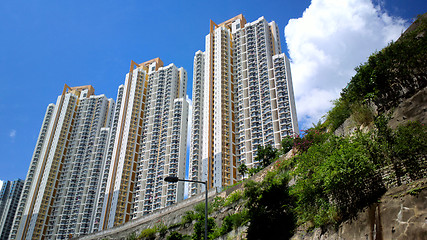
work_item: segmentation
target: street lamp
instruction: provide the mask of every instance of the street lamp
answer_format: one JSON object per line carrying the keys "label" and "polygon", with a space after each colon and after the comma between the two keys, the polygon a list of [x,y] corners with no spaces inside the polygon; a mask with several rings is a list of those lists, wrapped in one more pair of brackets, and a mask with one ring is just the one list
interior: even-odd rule
{"label": "street lamp", "polygon": [[207,181],[199,181],[184,179],[179,179],[178,177],[174,176],[168,176],[164,178],[164,181],[169,182],[175,183],[179,181],[190,182],[205,184],[205,238],[203,239],[207,240],[207,228],[208,210],[208,194],[207,185]]}

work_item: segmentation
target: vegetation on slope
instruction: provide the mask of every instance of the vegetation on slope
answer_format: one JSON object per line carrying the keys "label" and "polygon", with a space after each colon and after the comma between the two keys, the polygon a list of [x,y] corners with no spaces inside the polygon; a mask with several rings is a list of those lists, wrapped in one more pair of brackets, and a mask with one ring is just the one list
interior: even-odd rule
{"label": "vegetation on slope", "polygon": [[[366,133],[359,132],[352,136],[338,137],[332,134],[312,129],[303,137],[294,143],[305,146],[304,151],[289,160],[277,161],[274,168],[261,183],[249,182],[245,184],[245,198],[248,211],[247,220],[249,222],[248,239],[273,239],[271,238],[260,238],[258,234],[267,234],[261,229],[268,229],[268,225],[275,226],[278,232],[270,229],[267,233],[283,239],[291,234],[295,227],[301,225],[316,227],[322,227],[330,225],[337,225],[346,220],[355,217],[357,212],[377,201],[386,190],[382,168],[398,164],[399,173],[395,172],[390,177],[395,179],[399,184],[402,177],[406,176],[413,180],[425,177],[425,159],[427,155],[427,127],[415,122],[410,122],[393,131],[378,121],[376,130]],[[289,181],[292,177],[295,181],[289,188]],[[383,140],[388,137],[388,141]]]}
{"label": "vegetation on slope", "polygon": [[[414,180],[425,177],[425,159],[427,155],[427,127],[419,123],[410,122],[393,130],[388,127],[384,118],[380,118],[376,122],[376,129],[366,133],[358,132],[352,136],[341,137],[319,130],[320,126],[310,129],[292,142],[294,149],[298,149],[299,154],[288,160],[279,160],[274,163],[273,167],[261,182],[246,180],[244,184],[244,192],[237,190],[224,199],[218,197],[209,205],[209,213],[226,207],[241,210],[224,218],[220,227],[210,216],[208,227],[209,239],[215,239],[243,225],[248,226],[246,239],[287,239],[291,237],[296,227],[303,225],[307,227],[317,227],[336,226],[344,221],[355,217],[358,212],[371,204],[376,202],[386,190],[385,178],[382,174],[385,167],[392,167],[396,164],[400,172],[394,172],[388,177],[394,179],[399,184],[404,176]],[[192,240],[203,239],[204,227],[204,206],[203,202],[195,207],[195,211],[188,212],[183,218],[184,222],[195,222]],[[267,154],[271,157],[267,162],[277,157]]]}
{"label": "vegetation on slope", "polygon": [[[319,130],[321,126],[310,129],[302,136],[295,139],[291,144],[300,153],[289,160],[279,160],[274,163],[273,168],[260,183],[248,180],[244,181],[244,192],[237,190],[224,199],[217,197],[209,206],[210,216],[216,210],[224,208],[238,205],[242,207],[240,211],[225,217],[219,227],[211,216],[208,225],[209,239],[215,239],[243,225],[247,226],[247,239],[289,239],[297,226],[316,227],[337,226],[342,222],[356,216],[357,212],[377,201],[386,190],[385,182],[386,178],[382,175],[383,169],[390,166],[394,169],[400,169],[387,176],[399,184],[404,176],[414,180],[425,177],[426,161],[421,161],[427,157],[427,127],[417,122],[409,122],[393,130],[388,127],[385,118],[379,117],[375,123],[376,129],[366,133],[358,132],[352,136],[341,137]],[[192,240],[203,239],[204,227],[204,204],[200,203],[183,217],[183,223],[194,222]],[[265,161],[271,161],[278,156],[267,154],[270,158]]]}

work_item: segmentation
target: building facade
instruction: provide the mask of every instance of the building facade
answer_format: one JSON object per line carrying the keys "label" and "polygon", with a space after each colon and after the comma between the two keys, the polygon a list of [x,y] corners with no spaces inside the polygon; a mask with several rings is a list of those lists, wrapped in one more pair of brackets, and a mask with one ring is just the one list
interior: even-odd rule
{"label": "building facade", "polygon": [[161,59],[158,58],[139,64],[132,61],[130,71],[126,76],[125,84],[119,86],[116,103],[102,95],[95,95],[93,86],[71,87],[66,86],[55,104],[49,104],[43,122],[20,198],[16,201],[17,207],[16,216],[11,224],[10,239],[66,239],[113,227],[124,223],[134,218],[183,200],[184,196],[184,185],[180,183],[164,183],[163,178],[170,175],[185,178],[185,170],[188,116],[188,103],[186,99],[187,74],[185,70],[172,64],[164,67]]}
{"label": "building facade", "polygon": [[101,218],[104,205],[104,201],[106,197],[106,188],[108,180],[111,163],[115,140],[116,138],[117,128],[119,121],[118,121],[120,113],[121,105],[123,99],[124,89],[124,85],[119,85],[118,91],[116,99],[116,103],[113,114],[111,117],[112,120],[110,126],[106,128],[102,128],[100,137],[107,139],[107,147],[104,153],[104,163],[101,170],[101,178],[99,183],[100,187],[95,199],[96,207],[95,213],[91,223],[93,233],[102,229]]}
{"label": "building facade", "polygon": [[[203,172],[202,169],[202,157],[201,153],[202,141],[203,140],[202,135],[203,118],[204,114],[203,110],[203,96],[204,74],[204,68],[205,54],[201,51],[197,51],[194,58],[193,69],[193,81],[192,104],[192,126],[190,140],[189,179],[194,180],[207,179],[202,177]],[[203,186],[197,183],[189,183],[189,196],[191,196],[201,192]]]}
{"label": "building facade", "polygon": [[10,232],[18,204],[19,199],[24,185],[24,181],[20,179],[13,181],[8,181],[4,182],[2,187],[0,190],[0,240],[8,240]]}
{"label": "building facade", "polygon": [[[186,98],[187,72],[171,63],[165,67],[159,57],[140,64],[132,62],[124,84],[119,86],[116,102],[103,95],[95,95],[93,86],[70,87],[66,86],[55,104],[48,105],[20,198],[10,232],[9,239],[66,239],[113,227],[171,205],[184,199],[184,182],[166,183],[163,178],[170,175],[185,179],[189,104]],[[271,145],[278,148],[283,137],[298,133],[298,129],[289,60],[281,51],[279,32],[275,22],[268,22],[262,17],[248,24],[242,14],[219,24],[211,21],[209,33],[206,37],[205,52],[197,51],[194,58],[193,91],[193,108],[189,168],[189,179],[208,182],[208,189],[230,185],[241,179],[236,167],[243,163],[252,168],[260,164],[254,160],[259,146]],[[195,195],[205,190],[200,184],[190,183],[189,196]]]}
{"label": "building facade", "polygon": [[236,51],[235,57],[236,93],[236,152],[239,163],[244,163],[249,167],[257,166],[259,163],[255,161],[258,147],[269,145],[280,149],[282,139],[287,136],[291,136],[295,133],[299,133],[291,75],[290,64],[285,54],[281,52],[281,46],[278,26],[274,21],[269,23],[262,17],[255,21],[245,24],[244,28],[236,28],[234,35],[234,44]]}
{"label": "building facade", "polygon": [[46,236],[52,239],[65,239],[71,236],[82,235],[92,232],[90,225],[95,209],[95,199],[100,187],[98,184],[101,178],[101,170],[104,163],[103,157],[107,143],[106,138],[108,134],[103,128],[110,125],[112,109],[114,108],[114,100],[108,99],[103,95],[87,95],[87,90],[82,90],[73,122],[73,127],[70,134],[67,152],[62,164],[55,198]]}
{"label": "building facade", "polygon": [[[209,34],[205,37],[206,43],[205,52],[197,52],[195,56],[194,67],[195,80],[193,84],[195,102],[201,102],[193,111],[193,116],[189,176],[194,180],[208,181],[208,188],[226,186],[234,183],[240,178],[236,167],[243,163],[250,167],[256,167],[259,163],[254,160],[259,146],[271,145],[278,148],[283,137],[299,132],[296,114],[289,60],[281,51],[280,35],[277,25],[274,21],[269,23],[262,17],[253,22],[247,23],[243,15],[239,15],[220,24],[211,21]],[[201,186],[191,184],[189,190],[190,196],[201,192]],[[198,98],[197,93],[198,89],[203,89]],[[203,66],[203,74],[198,74]]]}
{"label": "building facade", "polygon": [[65,85],[63,92],[58,98],[56,103],[48,106],[24,186],[18,205],[18,209],[14,221],[10,235],[10,239],[64,239],[89,232],[89,224],[94,208],[93,199],[98,187],[100,167],[103,165],[96,147],[101,144],[99,137],[101,128],[109,124],[109,117],[115,101],[107,98],[103,95],[95,96],[93,86],[69,87]]}
{"label": "building facade", "polygon": [[36,145],[29,168],[25,181],[23,190],[18,204],[18,208],[16,212],[14,220],[10,234],[10,239],[23,239],[24,229],[25,225],[27,225],[28,213],[33,201],[32,199],[36,193],[35,193],[38,183],[38,175],[36,175],[36,169],[40,174],[40,169],[42,166],[43,157],[41,154],[45,142],[48,142],[49,136],[47,135],[49,128],[50,123],[53,117],[53,113],[55,108],[55,104],[49,104],[46,111],[36,144]]}
{"label": "building facade", "polygon": [[183,200],[184,198],[184,186],[183,182],[173,183],[168,183],[163,181],[164,176],[176,176],[180,178],[185,178],[188,113],[188,103],[186,99],[187,73],[183,68],[177,68],[175,65],[171,64],[158,70],[149,72],[149,78],[147,98],[147,102],[143,124],[144,125],[141,152],[138,169],[138,179],[136,187],[136,197],[134,207],[134,218],[151,213],[153,211]]}
{"label": "building facade", "polygon": [[[104,191],[103,187],[97,198],[98,206],[103,205],[96,213],[94,228],[103,229],[110,228],[174,203],[183,200],[184,190],[183,184],[164,183],[163,178],[168,175],[174,175],[185,178],[186,142],[188,115],[188,103],[185,98],[187,79],[187,71],[172,64],[165,67],[160,59],[156,58],[140,64],[132,62],[130,72],[126,75],[125,85],[119,88],[118,103],[112,119],[112,128],[106,155],[107,158],[102,185],[106,185]],[[108,177],[104,175],[108,172]]]}
{"label": "building facade", "polygon": [[[19,207],[21,207],[21,201],[24,207],[22,214],[19,208],[11,234],[11,239],[40,239],[44,237],[47,231],[49,217],[49,213],[52,212],[54,197],[56,194],[56,187],[58,183],[60,168],[65,157],[68,140],[71,131],[73,119],[78,102],[79,92],[65,85],[62,95],[58,97],[56,105],[49,105],[36,147],[27,177],[23,192],[21,197]],[[47,122],[47,130],[43,128]]]}
{"label": "building facade", "polygon": [[105,177],[105,190],[98,193],[98,205],[102,204],[101,214],[98,223],[98,230],[106,229],[129,221],[133,215],[133,209],[134,195],[138,161],[140,154],[141,144],[141,140],[143,133],[143,121],[147,90],[148,80],[148,69],[154,68],[156,70],[163,65],[162,61],[158,58],[139,64],[132,61],[129,73],[126,76],[124,85],[119,87],[118,101],[121,107],[117,107],[114,114],[112,132],[115,132],[110,137],[107,155],[107,161],[108,169],[105,167],[105,173],[108,172],[108,177]]}

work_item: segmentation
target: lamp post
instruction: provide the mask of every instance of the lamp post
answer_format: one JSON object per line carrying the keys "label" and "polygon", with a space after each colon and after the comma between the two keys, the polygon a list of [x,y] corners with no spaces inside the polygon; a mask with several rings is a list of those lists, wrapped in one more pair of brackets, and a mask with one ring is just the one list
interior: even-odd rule
{"label": "lamp post", "polygon": [[187,182],[191,182],[205,184],[205,235],[204,239],[207,240],[207,225],[208,215],[208,194],[207,185],[207,181],[199,181],[184,179],[179,179],[178,177],[172,176],[168,176],[164,178],[164,181],[174,183],[180,181]]}

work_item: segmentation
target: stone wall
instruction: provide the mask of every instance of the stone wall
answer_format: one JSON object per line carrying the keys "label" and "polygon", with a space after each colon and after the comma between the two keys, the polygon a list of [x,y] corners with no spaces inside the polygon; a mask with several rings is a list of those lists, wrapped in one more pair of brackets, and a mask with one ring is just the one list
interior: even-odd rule
{"label": "stone wall", "polygon": [[[387,189],[389,189],[400,186],[401,185],[410,183],[414,180],[410,178],[409,174],[405,168],[404,166],[400,166],[402,174],[403,173],[405,174],[398,179],[396,176],[396,172],[392,165],[391,165],[384,167],[380,170],[377,172],[381,175],[382,181]],[[420,168],[419,172],[417,174],[416,179],[425,178],[427,177],[427,160],[425,156],[424,157],[420,157],[417,161],[418,164]]]}
{"label": "stone wall", "polygon": [[322,229],[318,228],[310,230],[299,228],[292,239],[295,240],[339,240],[362,239],[372,240],[395,239],[401,239],[422,240],[426,239],[427,233],[427,178],[405,185],[391,189],[381,198],[379,202],[371,206],[364,211],[359,213],[355,219],[346,222],[342,224],[335,230],[332,226],[328,229]]}

